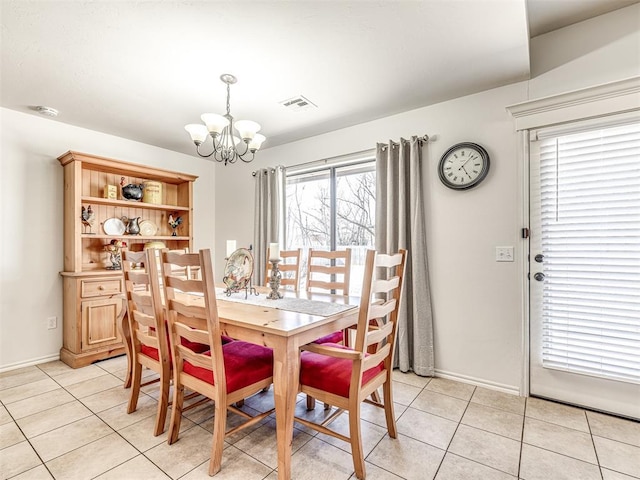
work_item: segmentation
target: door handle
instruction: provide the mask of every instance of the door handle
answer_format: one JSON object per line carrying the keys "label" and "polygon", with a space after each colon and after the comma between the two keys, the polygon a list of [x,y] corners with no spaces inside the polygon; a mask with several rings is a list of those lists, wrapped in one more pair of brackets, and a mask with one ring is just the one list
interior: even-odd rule
{"label": "door handle", "polygon": [[534,279],[538,281],[543,281],[545,278],[545,274],[541,272],[538,272],[534,274]]}
{"label": "door handle", "polygon": [[536,254],[534,258],[537,263],[543,263],[544,255],[542,254]]}

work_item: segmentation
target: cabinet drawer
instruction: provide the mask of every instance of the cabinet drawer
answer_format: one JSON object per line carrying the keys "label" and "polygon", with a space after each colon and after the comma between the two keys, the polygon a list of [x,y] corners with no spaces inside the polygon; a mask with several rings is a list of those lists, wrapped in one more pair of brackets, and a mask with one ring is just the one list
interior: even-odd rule
{"label": "cabinet drawer", "polygon": [[121,281],[118,279],[111,279],[105,280],[81,280],[81,295],[83,298],[117,294],[121,292]]}

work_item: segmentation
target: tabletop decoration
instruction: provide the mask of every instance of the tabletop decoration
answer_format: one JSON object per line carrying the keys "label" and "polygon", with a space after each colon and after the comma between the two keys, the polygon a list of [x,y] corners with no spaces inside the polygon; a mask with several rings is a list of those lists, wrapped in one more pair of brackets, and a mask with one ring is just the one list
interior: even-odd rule
{"label": "tabletop decoration", "polygon": [[104,250],[108,252],[110,256],[111,266],[106,267],[107,270],[122,270],[122,265],[121,250],[127,246],[126,242],[117,239],[113,239],[110,243],[104,246]]}
{"label": "tabletop decoration", "polygon": [[244,290],[246,299],[249,294],[259,295],[252,283],[251,279],[253,272],[253,258],[250,249],[240,248],[228,256],[224,274],[223,281],[227,287],[224,293],[228,296],[234,293]]}
{"label": "tabletop decoration", "polygon": [[280,249],[278,243],[271,243],[269,248],[270,256],[269,261],[272,265],[269,283],[271,290],[266,298],[274,300],[283,298],[283,294],[279,291],[282,275],[278,267],[281,260],[280,257]]}
{"label": "tabletop decoration", "polygon": [[168,223],[172,229],[172,235],[170,236],[177,236],[176,230],[178,227],[182,222],[182,217],[179,216],[174,219],[173,215],[169,215]]}

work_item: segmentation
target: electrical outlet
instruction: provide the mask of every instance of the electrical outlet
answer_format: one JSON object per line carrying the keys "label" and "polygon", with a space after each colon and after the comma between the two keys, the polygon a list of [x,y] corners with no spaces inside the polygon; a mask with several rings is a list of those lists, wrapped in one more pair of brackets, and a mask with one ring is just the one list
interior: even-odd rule
{"label": "electrical outlet", "polygon": [[57,327],[57,317],[55,316],[51,316],[53,317],[48,317],[46,320],[48,329],[56,329]]}
{"label": "electrical outlet", "polygon": [[514,262],[514,247],[510,246],[506,247],[496,247],[495,252],[495,258],[496,262]]}

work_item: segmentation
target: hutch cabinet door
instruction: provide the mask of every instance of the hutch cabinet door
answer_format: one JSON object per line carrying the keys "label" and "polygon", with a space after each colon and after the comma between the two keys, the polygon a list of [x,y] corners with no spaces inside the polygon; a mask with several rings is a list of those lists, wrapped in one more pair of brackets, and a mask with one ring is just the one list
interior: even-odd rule
{"label": "hutch cabinet door", "polygon": [[122,337],[118,325],[125,312],[124,303],[124,299],[118,296],[106,299],[86,300],[82,301],[82,351],[86,351],[122,342]]}

